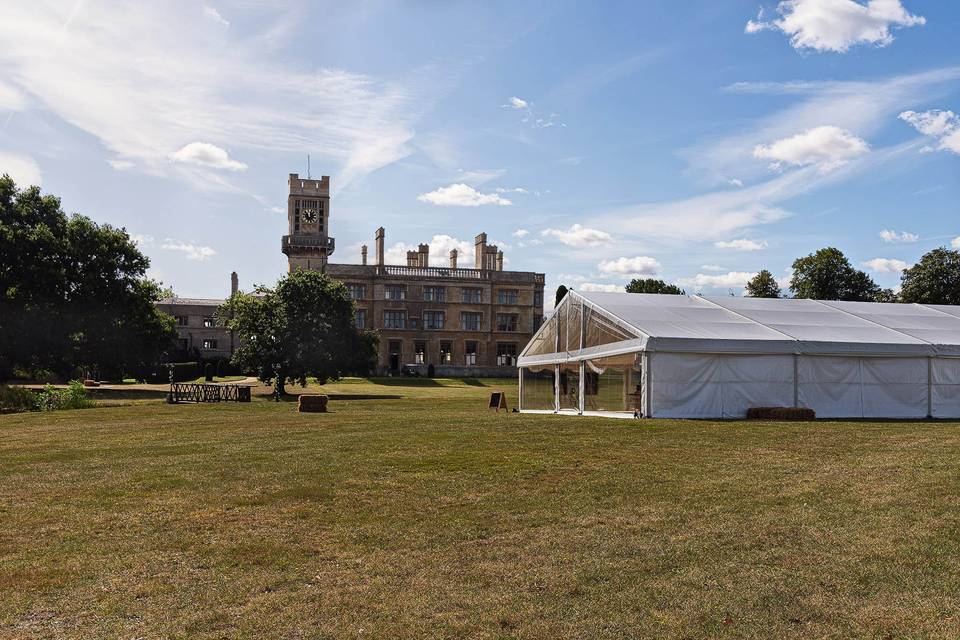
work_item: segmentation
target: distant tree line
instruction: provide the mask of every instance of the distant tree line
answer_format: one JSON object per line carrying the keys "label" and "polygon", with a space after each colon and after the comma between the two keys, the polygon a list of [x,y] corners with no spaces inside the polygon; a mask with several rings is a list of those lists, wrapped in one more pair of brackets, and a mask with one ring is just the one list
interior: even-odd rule
{"label": "distant tree line", "polygon": [[[902,271],[900,291],[880,287],[865,271],[856,269],[839,249],[826,247],[792,262],[792,275],[789,282],[789,297],[828,300],[917,303],[960,305],[960,251],[939,247],[924,254],[916,264]],[[763,269],[747,282],[744,296],[758,298],[774,298],[787,297],[771,270]],[[682,295],[686,292],[675,285],[653,278],[632,280],[625,288],[626,292]],[[556,304],[567,294],[567,287],[561,284],[557,291]]]}

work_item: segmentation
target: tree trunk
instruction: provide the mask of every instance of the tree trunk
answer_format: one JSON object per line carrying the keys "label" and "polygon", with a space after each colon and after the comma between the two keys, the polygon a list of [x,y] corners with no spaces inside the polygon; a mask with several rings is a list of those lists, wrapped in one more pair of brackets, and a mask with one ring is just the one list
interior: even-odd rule
{"label": "tree trunk", "polygon": [[278,375],[276,379],[276,383],[275,387],[277,399],[278,402],[281,396],[285,395],[285,381],[283,375]]}

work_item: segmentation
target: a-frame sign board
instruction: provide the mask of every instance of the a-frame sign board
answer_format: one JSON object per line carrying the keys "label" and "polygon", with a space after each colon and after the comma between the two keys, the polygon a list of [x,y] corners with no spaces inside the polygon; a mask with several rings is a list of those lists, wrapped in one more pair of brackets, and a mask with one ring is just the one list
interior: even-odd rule
{"label": "a-frame sign board", "polygon": [[495,391],[491,393],[488,408],[493,409],[497,412],[501,409],[507,411],[508,409],[505,392],[501,391]]}

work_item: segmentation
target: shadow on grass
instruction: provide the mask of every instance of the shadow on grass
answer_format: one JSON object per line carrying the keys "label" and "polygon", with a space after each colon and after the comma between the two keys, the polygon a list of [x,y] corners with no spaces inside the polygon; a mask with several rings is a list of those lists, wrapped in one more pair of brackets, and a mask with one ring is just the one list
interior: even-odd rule
{"label": "shadow on grass", "polygon": [[419,387],[437,387],[444,386],[436,380],[431,378],[403,377],[396,377],[392,378],[373,378],[369,379],[370,383],[379,385],[388,386]]}

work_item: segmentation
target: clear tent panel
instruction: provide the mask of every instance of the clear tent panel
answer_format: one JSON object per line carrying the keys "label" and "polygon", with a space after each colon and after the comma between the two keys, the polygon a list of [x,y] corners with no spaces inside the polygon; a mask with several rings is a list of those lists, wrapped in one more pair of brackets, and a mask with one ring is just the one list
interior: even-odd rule
{"label": "clear tent panel", "polygon": [[556,408],[554,404],[555,394],[554,369],[552,365],[544,368],[522,368],[520,373],[523,377],[521,401],[521,407],[525,410],[547,410],[552,411]]}
{"label": "clear tent panel", "polygon": [[559,390],[560,394],[560,409],[566,409],[579,410],[579,382],[580,378],[579,371],[579,363],[570,363],[560,366]]}
{"label": "clear tent panel", "polygon": [[556,342],[560,319],[557,313],[547,320],[525,349],[524,354],[530,356],[554,354],[557,350]]}
{"label": "clear tent panel", "polygon": [[630,331],[609,317],[591,307],[584,305],[585,323],[584,348],[594,347],[626,341],[639,337],[639,333],[635,331]]}

